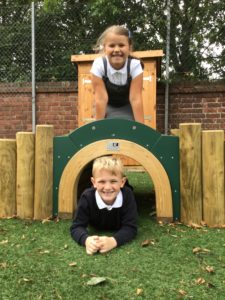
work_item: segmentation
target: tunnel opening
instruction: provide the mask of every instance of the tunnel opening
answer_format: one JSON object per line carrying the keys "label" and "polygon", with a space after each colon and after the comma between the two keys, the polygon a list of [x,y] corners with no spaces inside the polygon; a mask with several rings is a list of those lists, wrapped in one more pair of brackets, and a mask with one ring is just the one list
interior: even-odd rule
{"label": "tunnel opening", "polygon": [[157,219],[160,220],[171,221],[173,218],[173,208],[171,188],[169,178],[162,164],[150,151],[135,143],[125,140],[114,140],[113,143],[119,144],[119,151],[108,147],[108,145],[112,143],[110,139],[97,141],[88,145],[83,148],[72,157],[67,164],[61,176],[59,187],[59,215],[63,215],[63,217],[71,218],[76,207],[81,188],[80,181],[84,181],[84,175],[94,159],[100,156],[109,155],[124,155],[136,160],[138,159],[139,164],[144,167],[144,168],[151,178],[154,184],[155,192],[156,214]]}
{"label": "tunnel opening", "polygon": [[[138,162],[134,160],[127,156],[124,155],[119,158],[123,161],[125,175],[127,179],[127,185],[133,190],[137,204],[138,212],[143,215],[149,216],[153,219],[156,215],[156,204],[154,183],[150,176],[143,166]],[[91,180],[90,179],[92,175],[92,168],[93,160],[86,165],[83,169],[80,175],[77,188],[77,201],[79,201],[81,195],[84,190],[92,186]]]}

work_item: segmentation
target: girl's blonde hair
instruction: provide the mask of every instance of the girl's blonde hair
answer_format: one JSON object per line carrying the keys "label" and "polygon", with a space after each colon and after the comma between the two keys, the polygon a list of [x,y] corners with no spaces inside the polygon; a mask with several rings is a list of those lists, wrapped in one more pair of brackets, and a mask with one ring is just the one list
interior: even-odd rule
{"label": "girl's blonde hair", "polygon": [[92,169],[92,176],[94,177],[97,171],[98,172],[100,170],[106,170],[110,172],[114,175],[116,175],[120,174],[122,178],[123,176],[124,178],[124,167],[122,162],[118,157],[108,156],[103,156],[94,160],[93,166]]}
{"label": "girl's blonde hair", "polygon": [[96,43],[96,44],[93,49],[96,52],[100,52],[104,49],[103,48],[105,41],[105,39],[108,33],[112,33],[125,36],[127,37],[129,45],[130,45],[132,51],[132,48],[133,44],[131,34],[129,30],[126,27],[118,25],[114,25],[109,27],[99,36],[99,37]]}

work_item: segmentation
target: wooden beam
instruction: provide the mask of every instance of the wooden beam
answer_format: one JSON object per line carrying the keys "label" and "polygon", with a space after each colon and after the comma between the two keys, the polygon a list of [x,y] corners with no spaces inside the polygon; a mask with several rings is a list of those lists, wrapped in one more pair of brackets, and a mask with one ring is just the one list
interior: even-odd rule
{"label": "wooden beam", "polygon": [[33,219],[34,213],[34,169],[35,141],[35,137],[34,133],[30,132],[19,132],[16,134],[17,150],[17,181],[16,188],[17,210],[17,216],[22,219]]}
{"label": "wooden beam", "polygon": [[[160,58],[164,56],[163,51],[164,50],[149,50],[145,51],[135,51],[130,54],[139,58],[145,59],[150,58]],[[82,62],[90,62],[94,61],[95,58],[102,55],[102,53],[98,54],[90,54],[72,55],[71,58],[71,62],[75,63]]]}
{"label": "wooden beam", "polygon": [[220,226],[225,224],[225,210],[224,175],[224,130],[206,130],[202,132],[202,149],[203,189],[203,218],[207,225],[212,226]]}
{"label": "wooden beam", "polygon": [[53,193],[52,189],[53,185],[53,125],[37,125],[36,128],[35,154],[35,185],[34,208],[34,219],[44,219],[52,216],[52,207],[53,197],[52,193]]}
{"label": "wooden beam", "polygon": [[0,218],[4,218],[13,217],[16,213],[16,141],[13,139],[0,139]]}
{"label": "wooden beam", "polygon": [[181,200],[181,222],[184,222],[185,224],[194,223],[200,223],[202,220],[202,178],[201,143],[201,124],[197,123],[189,123],[185,124],[180,124],[179,128],[180,148],[180,178]]}

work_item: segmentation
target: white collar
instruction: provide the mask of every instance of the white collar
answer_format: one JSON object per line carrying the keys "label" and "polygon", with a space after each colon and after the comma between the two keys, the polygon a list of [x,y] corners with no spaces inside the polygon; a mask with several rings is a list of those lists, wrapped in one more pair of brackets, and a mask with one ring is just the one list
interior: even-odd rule
{"label": "white collar", "polygon": [[111,75],[112,73],[112,75],[116,73],[126,74],[127,70],[127,58],[125,63],[124,66],[120,69],[118,70],[113,68],[109,62],[108,58],[106,55],[106,59],[108,63],[107,65],[109,66],[107,66],[109,69]]}
{"label": "white collar", "polygon": [[118,208],[122,206],[123,202],[123,196],[121,190],[118,194],[116,199],[113,204],[114,205],[109,205],[105,204],[105,203],[100,196],[97,190],[96,189],[95,194],[96,202],[99,209],[101,209],[108,208],[106,209],[110,210],[114,208]]}

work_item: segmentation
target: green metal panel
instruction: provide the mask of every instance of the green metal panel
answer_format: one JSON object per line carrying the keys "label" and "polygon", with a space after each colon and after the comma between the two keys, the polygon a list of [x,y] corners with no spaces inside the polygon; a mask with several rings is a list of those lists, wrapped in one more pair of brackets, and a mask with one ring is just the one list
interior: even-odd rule
{"label": "green metal panel", "polygon": [[84,147],[96,141],[107,139],[121,139],[133,142],[144,147],[148,150],[160,161],[167,173],[170,181],[172,191],[173,203],[173,211],[174,219],[177,220],[180,218],[180,201],[179,178],[179,141],[178,137],[161,135],[159,132],[143,124],[128,120],[116,119],[104,119],[106,120],[96,121],[83,126],[75,130],[71,133],[67,135],[54,138],[54,150],[53,159],[54,163],[53,172],[53,195],[54,199],[53,204],[53,214],[57,216],[58,210],[58,191],[60,179],[63,171],[70,158],[77,152]]}

